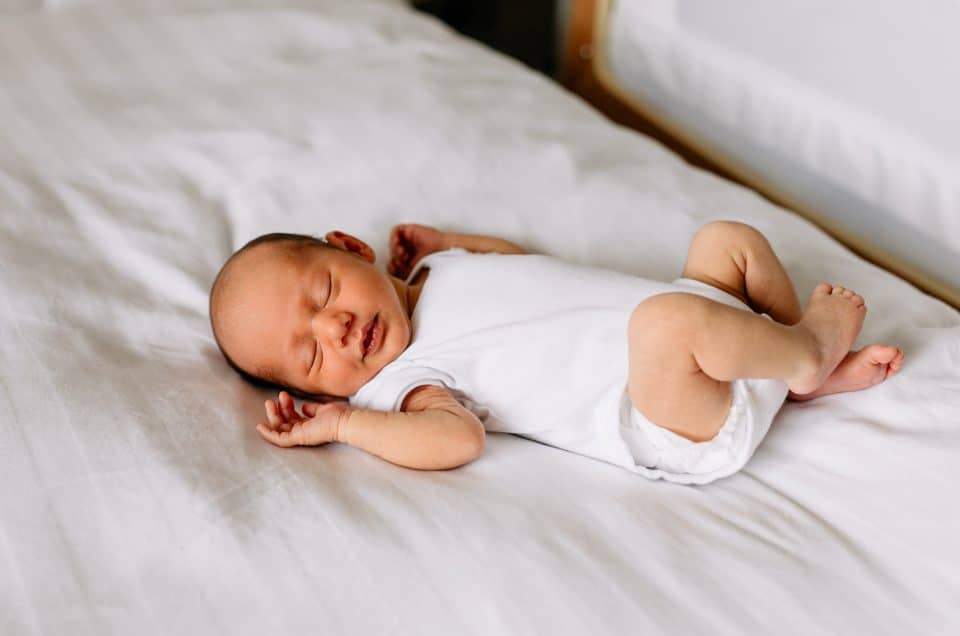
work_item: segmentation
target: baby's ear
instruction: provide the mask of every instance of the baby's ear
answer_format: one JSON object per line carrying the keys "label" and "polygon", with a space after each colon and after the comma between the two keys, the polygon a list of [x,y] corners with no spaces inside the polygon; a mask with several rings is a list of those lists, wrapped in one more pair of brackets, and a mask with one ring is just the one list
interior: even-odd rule
{"label": "baby's ear", "polygon": [[370,246],[360,239],[349,234],[339,231],[332,231],[325,235],[326,242],[331,245],[342,250],[356,254],[373,265],[376,260],[376,256],[374,251]]}

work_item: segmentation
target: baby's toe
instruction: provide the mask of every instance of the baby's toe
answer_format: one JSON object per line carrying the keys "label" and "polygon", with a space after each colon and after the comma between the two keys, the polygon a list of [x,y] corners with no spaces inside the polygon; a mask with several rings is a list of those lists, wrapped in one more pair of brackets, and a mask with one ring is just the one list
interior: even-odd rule
{"label": "baby's toe", "polygon": [[832,285],[825,283],[821,283],[814,288],[813,293],[815,295],[821,294],[822,295],[829,295],[832,290]]}
{"label": "baby's toe", "polygon": [[904,361],[904,355],[902,351],[898,349],[896,355],[892,361],[891,361],[890,365],[896,369],[899,369],[902,365]]}
{"label": "baby's toe", "polygon": [[897,349],[897,352],[892,360],[888,363],[885,378],[888,378],[899,371],[903,364],[904,360],[904,356],[901,350]]}
{"label": "baby's toe", "polygon": [[846,290],[844,287],[840,286],[833,286],[831,293],[833,295],[837,295],[842,296]]}

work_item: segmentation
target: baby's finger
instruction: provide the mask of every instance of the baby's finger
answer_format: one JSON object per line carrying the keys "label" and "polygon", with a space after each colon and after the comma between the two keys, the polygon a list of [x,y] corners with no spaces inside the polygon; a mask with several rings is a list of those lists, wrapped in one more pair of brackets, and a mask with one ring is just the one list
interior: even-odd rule
{"label": "baby's finger", "polygon": [[400,235],[404,231],[408,224],[397,224],[392,227],[391,233],[391,237],[396,237]]}
{"label": "baby's finger", "polygon": [[406,257],[407,252],[407,248],[402,241],[398,240],[396,244],[392,245],[389,252],[391,259],[401,260]]}
{"label": "baby's finger", "polygon": [[286,391],[280,391],[278,400],[281,410],[281,414],[285,420],[295,419],[297,416],[293,399]]}
{"label": "baby's finger", "polygon": [[392,230],[389,243],[391,252],[395,251],[404,241],[404,225],[397,225]]}
{"label": "baby's finger", "polygon": [[274,427],[280,425],[283,421],[278,412],[277,404],[272,400],[266,400],[265,406],[267,417],[270,424]]}
{"label": "baby's finger", "polygon": [[262,423],[257,426],[257,431],[264,439],[273,444],[282,447],[290,447],[297,444],[293,441],[289,432],[281,433],[270,428],[264,423]]}
{"label": "baby's finger", "polygon": [[406,278],[409,269],[405,262],[398,258],[394,258],[388,266],[388,270],[391,275],[401,278]]}
{"label": "baby's finger", "polygon": [[318,408],[323,405],[317,403],[309,402],[305,402],[302,407],[303,414],[309,418],[315,417]]}

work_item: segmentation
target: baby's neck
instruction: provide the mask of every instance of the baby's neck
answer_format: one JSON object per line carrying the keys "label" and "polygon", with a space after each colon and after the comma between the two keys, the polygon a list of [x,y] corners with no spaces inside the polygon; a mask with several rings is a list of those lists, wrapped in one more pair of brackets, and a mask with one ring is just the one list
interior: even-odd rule
{"label": "baby's neck", "polygon": [[420,300],[420,292],[423,291],[423,284],[427,281],[427,277],[430,273],[430,269],[423,266],[409,285],[405,282],[394,276],[390,276],[390,281],[396,290],[402,304],[407,313],[407,317],[412,318],[414,309],[417,305],[417,301]]}
{"label": "baby's neck", "polygon": [[409,284],[402,280],[390,275],[390,279],[395,288],[408,317],[412,317],[413,312],[429,272],[429,268],[422,268],[413,281]]}

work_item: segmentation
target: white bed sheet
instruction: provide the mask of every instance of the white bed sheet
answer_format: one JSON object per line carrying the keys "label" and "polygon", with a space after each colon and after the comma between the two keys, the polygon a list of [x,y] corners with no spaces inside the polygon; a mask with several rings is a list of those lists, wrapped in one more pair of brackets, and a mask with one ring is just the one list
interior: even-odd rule
{"label": "white bed sheet", "polygon": [[960,109],[960,41],[956,36],[960,7],[955,0],[846,0],[790,0],[774,2],[759,0],[616,0],[609,14],[604,54],[615,83],[629,95],[674,124],[715,155],[754,176],[781,195],[818,215],[832,230],[853,237],[876,257],[901,266],[960,302]]}
{"label": "white bed sheet", "polygon": [[[811,225],[743,189],[693,169],[649,139],[612,125],[549,81],[396,4],[310,0],[275,2],[179,1],[147,17],[131,2],[0,18],[0,529],[0,632],[7,634],[487,634],[656,632],[661,633],[954,633],[957,628],[960,449],[960,314],[856,257]],[[908,362],[900,375],[871,391],[787,406],[745,471],[704,488],[651,482],[611,465],[507,435],[490,435],[484,456],[457,471],[421,472],[400,468],[347,446],[284,450],[266,445],[253,430],[266,394],[243,383],[223,362],[207,329],[207,289],[222,261],[239,245],[261,232],[345,230],[367,238],[382,252],[391,223],[414,220],[456,230],[499,234],[556,256],[667,280],[676,277],[695,228],[714,218],[738,218],[766,232],[804,295],[820,280],[842,282],[864,293],[871,307],[860,342],[889,341],[904,348]]]}

